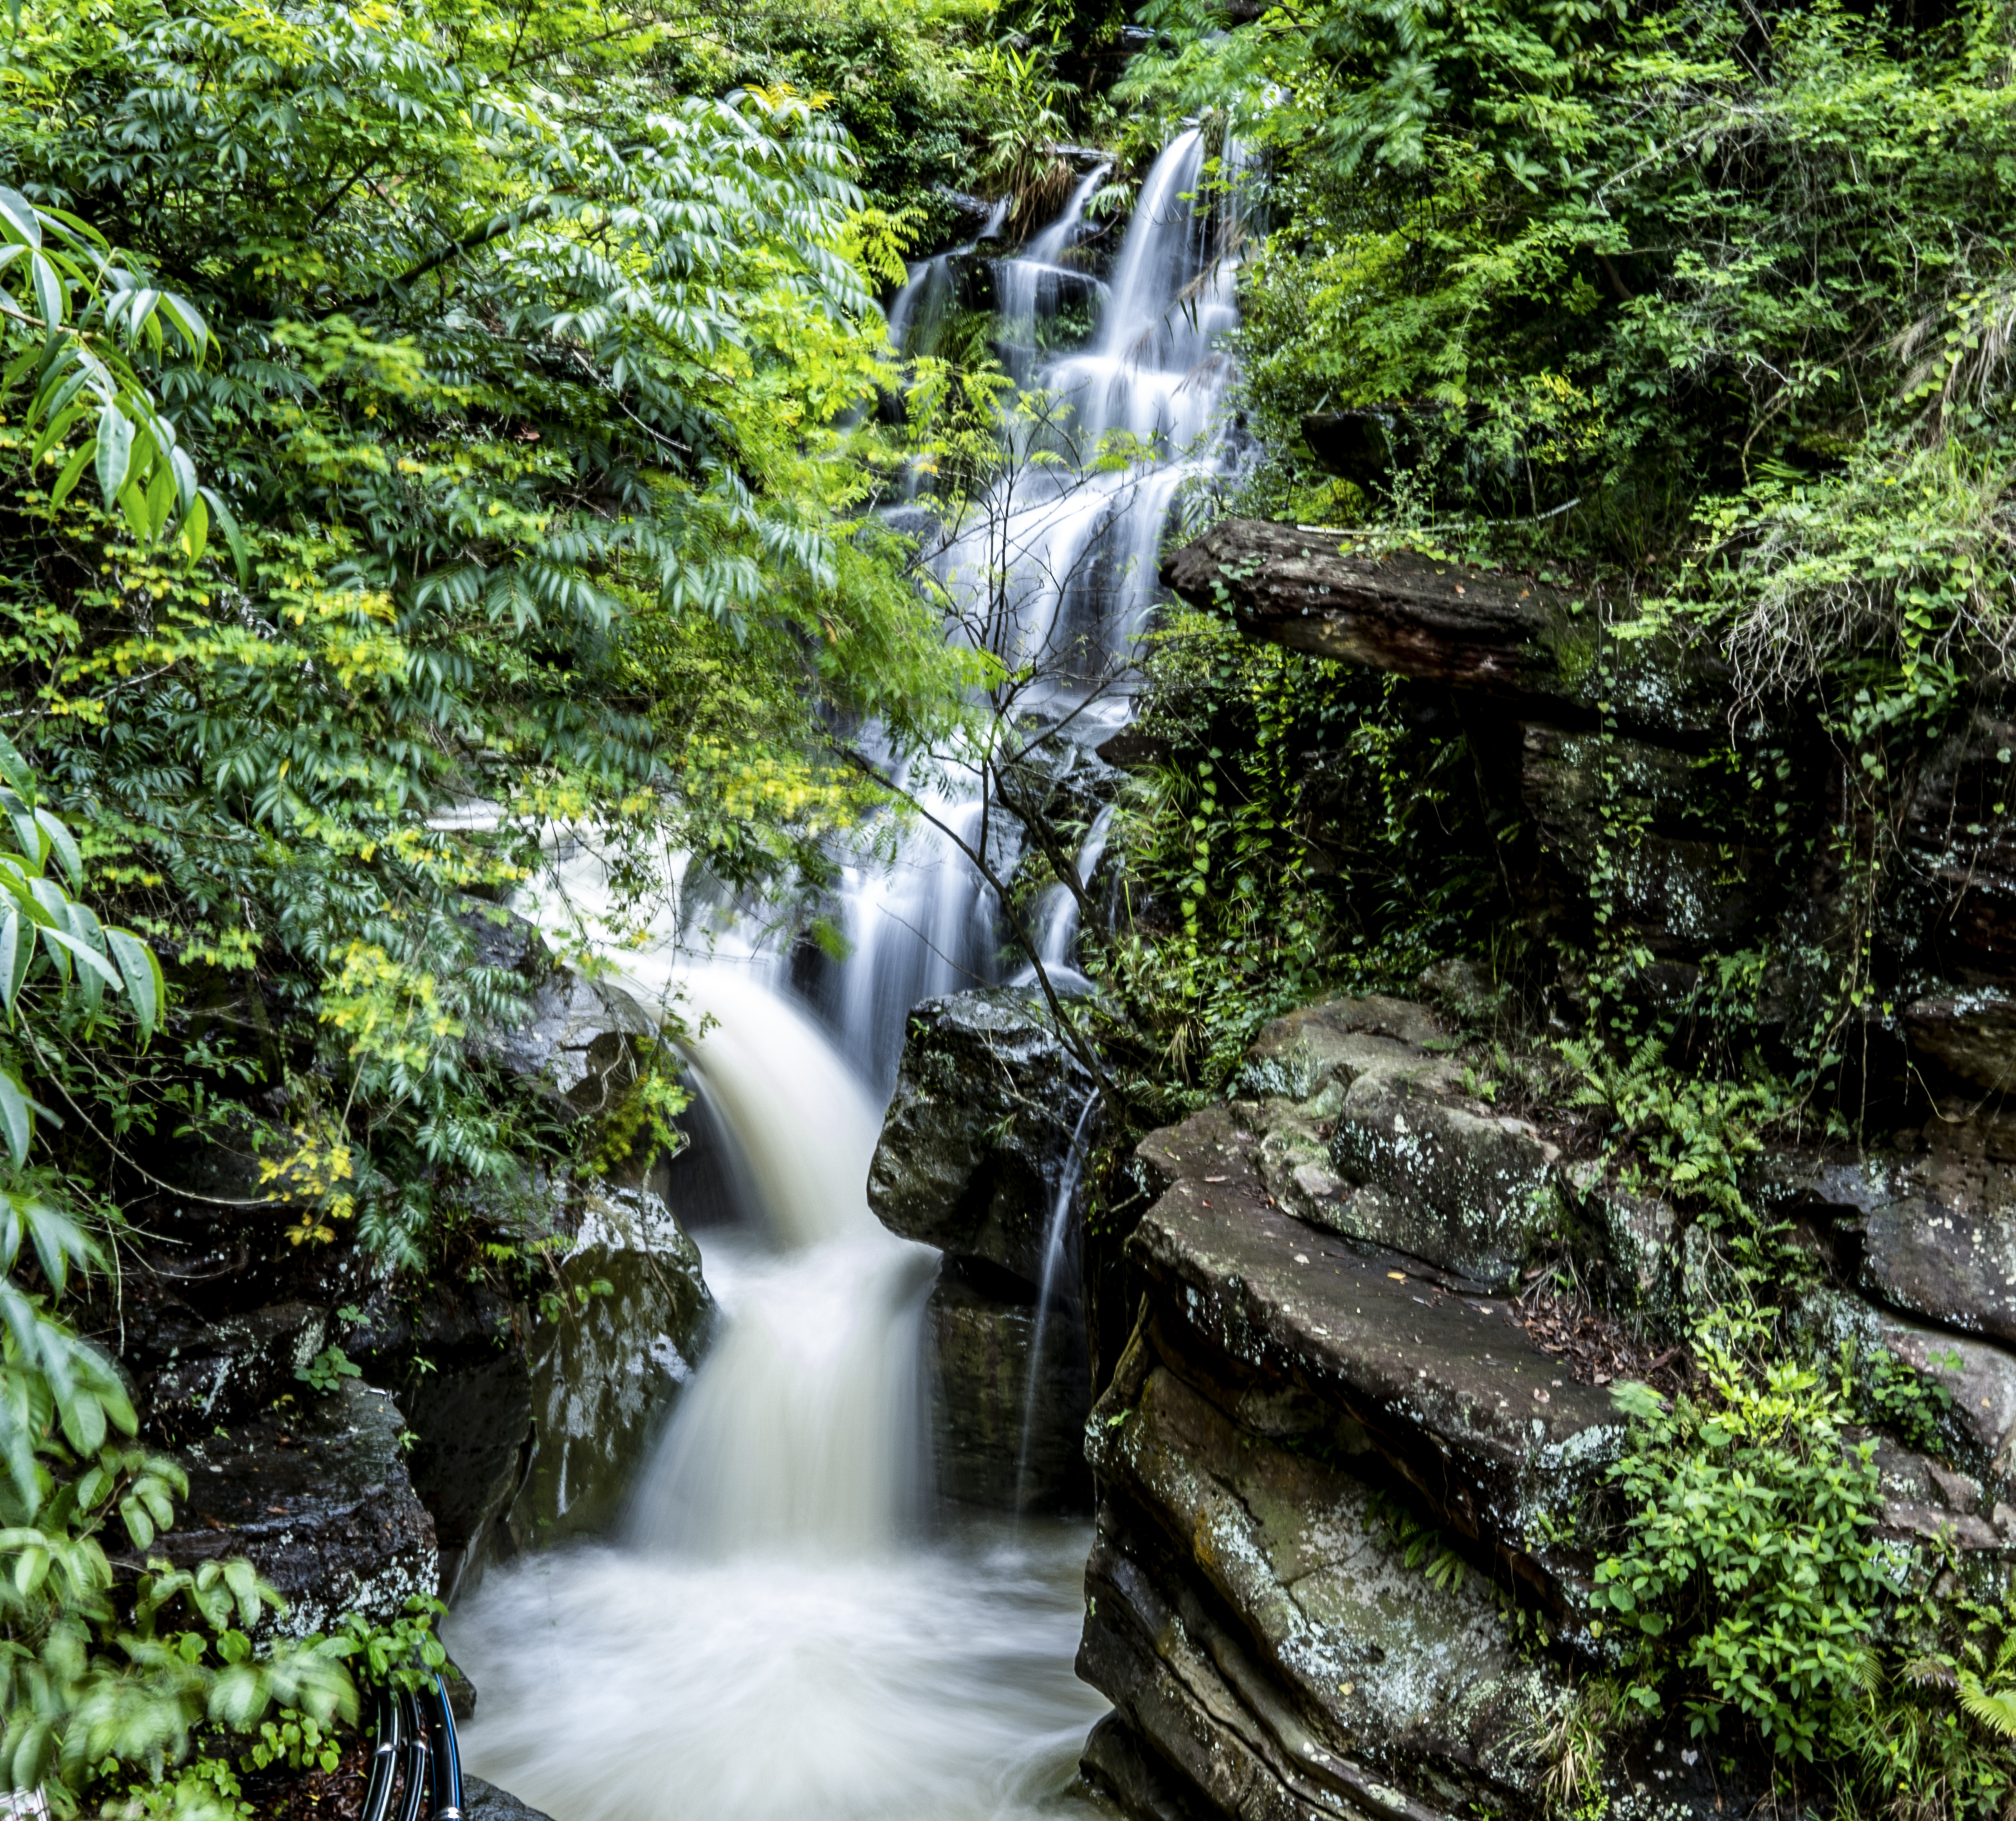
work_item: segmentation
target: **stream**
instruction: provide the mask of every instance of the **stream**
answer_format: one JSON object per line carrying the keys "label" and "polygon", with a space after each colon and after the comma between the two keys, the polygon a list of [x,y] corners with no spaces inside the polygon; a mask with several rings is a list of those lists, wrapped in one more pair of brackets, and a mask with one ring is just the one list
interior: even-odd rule
{"label": "stream", "polygon": [[[1073,1786],[1080,1747],[1106,1704],[1074,1675],[1089,1524],[947,1511],[933,1490],[922,1318],[938,1254],[887,1233],[868,1211],[864,1189],[911,1006],[926,996],[990,982],[1003,972],[991,902],[949,843],[920,828],[890,866],[851,869],[842,898],[850,953],[813,999],[798,989],[774,945],[754,941],[697,965],[677,929],[610,957],[639,998],[717,1020],[689,1056],[735,1218],[695,1228],[724,1323],[635,1491],[621,1535],[495,1568],[445,1627],[450,1647],[481,1693],[463,1744],[469,1768],[561,1821],[995,1821],[1056,1812]],[[1155,550],[1179,487],[1226,459],[1207,439],[1226,374],[1214,340],[1232,321],[1230,275],[1211,261],[1211,225],[1192,210],[1205,148],[1193,131],[1167,147],[1146,178],[1089,344],[1035,365],[1037,383],[1069,398],[1082,430],[1129,430],[1166,452],[1118,473],[1064,473],[1003,509],[1025,639],[1070,635],[1110,655],[1125,651],[1155,599]],[[1063,215],[1001,272],[1002,337],[1031,336],[1078,237],[1097,173],[1082,182]],[[919,264],[888,313],[896,336],[934,330],[951,286],[947,255]],[[1064,894],[1043,906],[1045,960],[1069,966],[1076,919]],[[563,872],[573,909],[595,908],[599,879],[585,857]],[[952,543],[939,567],[951,587],[978,555]],[[1102,819],[1079,862],[1088,875],[1105,842]],[[977,817],[978,803],[940,805],[947,820]]]}

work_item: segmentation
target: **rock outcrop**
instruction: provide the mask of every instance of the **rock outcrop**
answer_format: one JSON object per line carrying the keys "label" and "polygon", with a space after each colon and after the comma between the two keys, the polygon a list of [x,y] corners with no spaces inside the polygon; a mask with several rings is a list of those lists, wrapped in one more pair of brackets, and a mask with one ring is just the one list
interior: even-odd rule
{"label": "rock outcrop", "polygon": [[[1377,1001],[1339,1001],[1272,1026],[1255,1047],[1246,1079],[1293,1092],[1211,1107],[1140,1146],[1141,1170],[1159,1193],[1128,1244],[1147,1285],[1136,1333],[1086,1428],[1100,1499],[1080,1672],[1114,1701],[1117,1720],[1088,1749],[1085,1769],[1137,1815],[1384,1815],[1417,1820],[1481,1803],[1500,1813],[1537,1808],[1534,1740],[1562,1708],[1568,1685],[1552,1659],[1516,1648],[1514,1614],[1546,1627],[1564,1649],[1585,1643],[1588,1566],[1557,1541],[1620,1444],[1623,1428],[1605,1391],[1576,1382],[1530,1340],[1504,1298],[1474,1283],[1470,1234],[1498,1233],[1493,1265],[1518,1258],[1494,1168],[1466,1179],[1434,1145],[1381,1154],[1377,1193],[1391,1207],[1373,1227],[1345,1211],[1370,1185],[1347,1187],[1356,1142],[1348,1135],[1299,1164],[1281,1139],[1312,1143],[1370,1081],[1427,1078],[1426,1103],[1471,1119],[1424,1047],[1439,1028],[1421,1008]],[[1409,1543],[1438,1531],[1436,1581],[1407,1561]],[[1550,1157],[1535,1166],[1543,1194],[1560,1193]]]}
{"label": "rock outcrop", "polygon": [[[1544,1739],[1568,1702],[1571,1668],[1604,1661],[1590,1602],[1592,1563],[1571,1542],[1625,1434],[1604,1372],[1541,1344],[1529,1313],[1503,1293],[1528,1260],[1568,1243],[1620,1306],[1658,1308],[1706,1263],[1702,1233],[1664,1201],[1622,1188],[1592,1159],[1567,1159],[1545,1134],[1465,1096],[1442,1022],[1422,1006],[1375,997],[1311,1006],[1262,1031],[1231,1099],[1144,1139],[1133,1167],[1153,1200],[1126,1245],[1144,1290],[1134,1333],[1085,1429],[1099,1501],[1079,1669],[1116,1708],[1086,1748],[1085,1771],[1136,1818],[1539,1815]],[[1876,1438],[1886,1538],[1935,1546],[1992,1585],[2016,1557],[2016,1355],[2000,1344],[2000,1195],[1978,1130],[1970,1146],[1845,1158],[1782,1152],[1760,1162],[1756,1195],[1813,1226],[1838,1281],[1803,1294],[1791,1314],[1823,1351],[1879,1346],[1938,1390],[1934,1456]],[[1658,1784],[1661,1801],[1708,1814],[1719,1793],[1652,1741],[1607,1774]]]}
{"label": "rock outcrop", "polygon": [[157,1549],[178,1566],[243,1555],[289,1603],[279,1627],[295,1636],[329,1628],[347,1610],[383,1624],[400,1617],[409,1597],[436,1592],[440,1567],[434,1521],[414,1492],[404,1459],[405,1420],[390,1395],[351,1378],[329,1393],[289,1399],[290,1409],[265,1412],[193,1443],[185,1452],[190,1492],[181,1523],[157,1539]]}
{"label": "rock outcrop", "polygon": [[[487,1215],[493,1235],[531,1251],[542,1280],[461,1268],[388,1279],[350,1243],[290,1243],[290,1178],[269,1166],[285,1138],[246,1108],[225,1114],[215,1140],[168,1153],[145,1221],[142,1270],[130,1273],[121,1304],[93,1311],[87,1325],[130,1375],[148,1440],[181,1450],[191,1474],[189,1512],[162,1544],[177,1560],[247,1554],[290,1600],[290,1628],[314,1628],[349,1609],[390,1619],[416,1591],[453,1600],[473,1588],[488,1560],[610,1524],[641,1459],[707,1343],[714,1315],[696,1248],[650,1185],[664,1175],[663,1160],[641,1159],[628,1186],[531,1174]],[[621,1098],[654,1029],[628,996],[558,967],[522,919],[472,914],[480,966],[518,973],[531,992],[531,1017],[521,1029],[487,1034],[473,1045],[483,1062],[519,1076],[561,1125],[597,1119]]]}
{"label": "rock outcrop", "polygon": [[556,1262],[553,1299],[535,1313],[526,1341],[532,1425],[524,1481],[503,1520],[514,1546],[521,1549],[609,1528],[647,1449],[698,1363],[714,1330],[715,1308],[703,1281],[699,1250],[657,1196],[647,1191],[590,1193],[570,1249]]}
{"label": "rock outcrop", "polygon": [[[1051,1509],[1081,1501],[1088,1482],[1077,1437],[1091,1394],[1082,1308],[1072,1148],[1089,1142],[1090,1078],[1048,1023],[1035,989],[994,988],[925,1002],[912,1013],[900,1075],[869,1175],[869,1204],[886,1227],[941,1250],[946,1259],[926,1313],[934,1351],[934,1428],[942,1492],[957,1501],[1001,1509]],[[1040,1306],[1046,1279],[1052,1301],[1046,1316]],[[1060,1193],[1071,1204],[1056,1223]]]}

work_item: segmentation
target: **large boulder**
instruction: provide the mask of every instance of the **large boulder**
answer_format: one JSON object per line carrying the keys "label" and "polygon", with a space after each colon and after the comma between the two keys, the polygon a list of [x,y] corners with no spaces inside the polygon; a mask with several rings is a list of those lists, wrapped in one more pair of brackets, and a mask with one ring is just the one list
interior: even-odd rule
{"label": "large boulder", "polygon": [[963,993],[923,1002],[913,1013],[898,1081],[870,1168],[867,1194],[871,1208],[891,1231],[1010,1274],[1031,1291],[1042,1283],[1051,1217],[1078,1125],[1093,1090],[1090,1078],[1045,1017],[1037,990],[1003,988]]}
{"label": "large boulder", "polygon": [[[1086,1428],[1099,1501],[1080,1672],[1114,1701],[1116,1720],[1088,1746],[1085,1771],[1136,1816],[1295,1817],[1346,1812],[1414,1821],[1468,1810],[1536,1815],[1543,1806],[1531,1744],[1570,1701],[1569,1659],[1601,1654],[1589,1621],[1590,1564],[1564,1542],[1622,1445],[1625,1427],[1606,1388],[1578,1379],[1532,1341],[1510,1305],[1368,1237],[1343,1238],[1273,1191],[1287,1154],[1274,1141],[1377,1076],[1370,1068],[1341,1087],[1340,1060],[1299,1053],[1277,1032],[1260,1056],[1312,1099],[1213,1106],[1143,1143],[1138,1174],[1157,1196],[1127,1247],[1147,1289],[1139,1324]],[[1507,1613],[1520,1607],[1554,1639],[1553,1656],[1520,1650]],[[1426,1159],[1419,1179],[1395,1179],[1395,1198],[1424,1205],[1439,1165]],[[1336,1049],[1374,1033],[1338,1029],[1363,1015],[1339,1006],[1327,1017]],[[1419,1049],[1358,1058],[1411,1069],[1424,1060]]]}
{"label": "large boulder", "polygon": [[554,1290],[533,1315],[526,1341],[533,1438],[522,1486],[502,1521],[512,1548],[522,1549],[607,1529],[617,1517],[636,1470],[694,1370],[715,1327],[715,1305],[703,1279],[699,1250],[661,1200],[648,1190],[591,1191],[568,1251],[556,1261]]}
{"label": "large boulder", "polygon": [[1081,1428],[1091,1397],[1077,1196],[1093,1094],[1089,1077],[1051,1026],[1035,989],[995,988],[927,1001],[912,1013],[899,1078],[869,1171],[869,1203],[887,1228],[945,1252],[947,1261],[927,1312],[934,1357],[934,1413],[941,1491],[955,1500],[1008,1510],[1082,1505],[1089,1484],[1082,1456]]}
{"label": "large boulder", "polygon": [[1846,1258],[1859,1252],[1856,1287],[1903,1312],[1971,1335],[2016,1344],[2016,1125],[2005,1118],[1978,1118],[1951,1128],[1935,1124],[1919,1149],[1840,1157],[1781,1155],[1772,1160],[1766,1192],[1810,1217],[1825,1218],[1854,1243],[1838,1249]]}

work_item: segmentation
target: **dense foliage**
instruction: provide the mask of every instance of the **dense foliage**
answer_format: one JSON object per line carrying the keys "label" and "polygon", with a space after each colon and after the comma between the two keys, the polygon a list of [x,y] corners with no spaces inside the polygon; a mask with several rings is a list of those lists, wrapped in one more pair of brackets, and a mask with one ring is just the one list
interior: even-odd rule
{"label": "dense foliage", "polygon": [[[563,5],[526,9],[215,7],[172,13],[116,5],[27,11],[0,49],[0,175],[49,226],[81,222],[112,247],[128,291],[167,293],[208,335],[143,338],[131,358],[203,484],[173,537],[106,511],[67,466],[95,428],[86,418],[41,452],[20,432],[5,436],[0,611],[16,735],[77,822],[92,873],[187,988],[242,1002],[246,978],[284,1035],[142,1063],[67,1047],[55,1092],[112,1103],[100,1133],[200,1118],[203,1079],[285,1086],[296,1143],[319,1157],[347,1146],[332,1110],[362,1110],[372,1141],[337,1182],[382,1251],[414,1257],[437,1181],[509,1168],[509,1110],[471,1076],[459,1039],[476,1020],[506,1011],[510,981],[469,965],[468,894],[493,896],[525,877],[553,819],[600,826],[613,851],[671,840],[734,883],[825,866],[824,839],[861,812],[862,786],[821,758],[826,716],[878,715],[899,731],[942,709],[953,676],[894,549],[859,518],[871,473],[846,415],[873,391],[880,333],[862,266],[855,155],[837,122],[789,89],[682,95],[668,21]],[[113,347],[119,305],[99,297],[99,340]]]}
{"label": "dense foliage", "polygon": [[[1520,830],[1493,826],[1465,779],[1489,754],[1433,689],[1377,689],[1302,660],[1270,705],[1251,656],[1226,665],[1223,633],[1183,625],[1150,700],[1182,728],[1168,769],[1123,840],[1159,890],[1160,1029],[1202,1034],[1222,1074],[1253,1020],[1320,981],[1419,990],[1427,959],[1470,1024],[1472,1085],[1582,1129],[1628,1185],[1686,1211],[1705,1261],[1664,1312],[1630,1312],[1684,1346],[1698,1372],[1684,1397],[1635,1402],[1633,1445],[1589,1522],[1621,1670],[1591,1684],[1582,1718],[1598,1744],[1554,1789],[1566,1806],[1603,1807],[1591,1767],[1636,1715],[1683,1713],[1710,1751],[1761,1753],[1792,1802],[1915,1817],[2004,1813],[2016,1689],[2008,1611],[1880,1543],[1863,1425],[1928,1443],[1920,1382],[1874,1349],[1836,1359],[1794,1319],[1816,1261],[1753,1195],[1751,1164],[1777,1135],[1876,1138],[1924,1089],[1871,1076],[1868,1046],[1846,1040],[1902,988],[1872,909],[1893,886],[1902,806],[1935,743],[2011,675],[2010,182],[2016,142],[2016,15],[1999,3],[1917,8],[1363,0],[1273,6],[1238,29],[1212,0],[1166,0],[1143,11],[1161,35],[1121,84],[1142,135],[1199,111],[1244,143],[1255,224],[1241,271],[1242,404],[1260,444],[1244,506],[1395,544],[1530,567],[1579,592],[1622,638],[1706,638],[1730,661],[1737,707],[1722,765],[1757,827],[1751,863],[1834,894],[1789,941],[1730,944],[1667,976],[1632,929],[1628,873],[1646,807],[1615,765],[1600,774],[1589,892],[1535,941],[1509,879]],[[1329,805],[1324,826],[1379,834],[1336,853],[1252,835],[1307,812],[1320,794],[1398,807],[1384,821]],[[1823,754],[1824,803],[1788,803],[1787,724]],[[1267,730],[1292,722],[1299,761],[1280,785],[1265,775]],[[1265,952],[1291,923],[1317,935],[1290,961]],[[1307,732],[1341,710],[1361,716],[1349,740]],[[1510,1027],[1523,1060],[1489,1041]]]}

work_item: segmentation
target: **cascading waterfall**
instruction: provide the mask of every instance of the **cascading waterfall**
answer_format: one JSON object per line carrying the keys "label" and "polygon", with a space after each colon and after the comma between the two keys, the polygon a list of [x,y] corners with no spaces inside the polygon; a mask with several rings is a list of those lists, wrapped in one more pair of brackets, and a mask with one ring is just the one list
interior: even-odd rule
{"label": "cascading waterfall", "polygon": [[[677,1010],[695,1032],[687,1055],[743,1224],[704,1231],[706,1271],[726,1320],[636,1489],[627,1535],[615,1542],[532,1557],[494,1572],[448,1624],[449,1643],[481,1693],[465,1744],[470,1766],[563,1821],[998,1821],[1046,1812],[1103,1704],[1071,1677],[1086,1535],[1081,1525],[975,1519],[934,1529],[928,1520],[920,1321],[937,1257],[885,1233],[866,1207],[865,1179],[911,1004],[985,981],[993,963],[992,906],[950,841],[926,831],[907,840],[894,866],[849,869],[842,908],[852,953],[815,1007],[794,994],[788,963],[747,930],[731,927],[704,966],[691,959],[704,894],[675,860],[658,922],[606,952],[619,977],[646,1002]],[[1001,507],[1025,642],[1081,639],[1102,664],[1126,652],[1153,598],[1154,552],[1177,489],[1218,459],[1204,437],[1223,372],[1209,344],[1231,296],[1187,201],[1203,170],[1203,140],[1193,132],[1175,142],[1148,174],[1090,349],[1049,362],[1038,383],[1067,397],[1085,434],[1126,427],[1157,444],[1124,473],[1056,473],[1043,497]],[[1076,239],[1095,171],[1053,226],[1003,274],[1004,297],[1031,279],[1031,311],[1044,309],[1043,276]],[[584,852],[560,869],[560,889],[534,909],[572,927],[607,909],[601,869]],[[1084,1118],[1049,1222],[1037,1344],[1064,1269]],[[950,256],[920,264],[891,310],[892,339],[914,347]],[[1041,952],[1064,966],[1077,929],[1068,893],[1045,921]],[[1097,867],[1108,822],[1099,817],[1078,857],[1082,879]],[[945,801],[934,812],[970,837],[980,805]],[[941,570],[957,588],[963,554],[955,543]]]}

